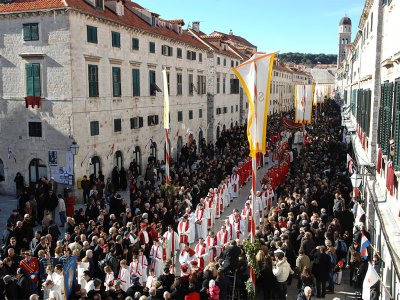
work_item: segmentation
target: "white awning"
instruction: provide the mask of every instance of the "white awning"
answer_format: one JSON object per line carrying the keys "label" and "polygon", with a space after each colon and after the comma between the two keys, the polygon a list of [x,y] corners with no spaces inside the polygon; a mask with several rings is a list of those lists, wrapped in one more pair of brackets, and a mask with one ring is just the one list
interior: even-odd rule
{"label": "white awning", "polygon": [[366,165],[370,165],[371,163],[368,158],[367,154],[363,148],[360,140],[357,134],[352,134],[351,137],[353,148],[356,158],[357,163],[359,166]]}

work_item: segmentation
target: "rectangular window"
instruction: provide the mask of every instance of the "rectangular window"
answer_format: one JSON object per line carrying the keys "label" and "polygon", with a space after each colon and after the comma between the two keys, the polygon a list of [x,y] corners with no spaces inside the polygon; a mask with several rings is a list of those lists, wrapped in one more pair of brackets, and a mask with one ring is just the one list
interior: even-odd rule
{"label": "rectangular window", "polygon": [[28,122],[28,133],[29,137],[42,137],[42,122]]}
{"label": "rectangular window", "polygon": [[155,50],[156,46],[155,48],[155,43],[153,42],[149,42],[149,52],[151,53],[155,53]]}
{"label": "rectangular window", "polygon": [[92,43],[98,44],[97,33],[97,27],[87,25],[87,42]]}
{"label": "rectangular window", "polygon": [[216,110],[216,114],[219,115],[221,114],[221,108],[217,108]]}
{"label": "rectangular window", "polygon": [[120,48],[121,46],[120,37],[120,33],[118,32],[111,31],[113,32],[111,32],[112,36],[112,47]]}
{"label": "rectangular window", "polygon": [[234,111],[234,107],[232,105],[231,107],[231,113],[235,112]]}
{"label": "rectangular window", "polygon": [[221,93],[220,92],[220,75],[217,75],[217,94]]}
{"label": "rectangular window", "polygon": [[182,111],[178,111],[178,122],[182,122],[183,120],[183,112]]}
{"label": "rectangular window", "polygon": [[88,73],[89,93],[89,97],[98,97],[99,95],[98,73],[98,66],[96,65],[88,65]]}
{"label": "rectangular window", "polygon": [[182,58],[182,48],[177,48],[177,58]]}
{"label": "rectangular window", "polygon": [[182,74],[178,73],[177,74],[177,95],[182,95]]}
{"label": "rectangular window", "polygon": [[227,62],[226,58],[224,58],[223,63],[223,64],[225,67]]}
{"label": "rectangular window", "polygon": [[223,84],[222,82],[223,87],[222,85],[223,91],[222,91],[224,95],[226,92],[226,76],[224,76],[223,79]]}
{"label": "rectangular window", "polygon": [[202,53],[199,53],[199,62],[202,62]]}
{"label": "rectangular window", "polygon": [[137,38],[132,38],[132,50],[139,50],[139,39]]}
{"label": "rectangular window", "polygon": [[237,79],[230,79],[230,93],[233,94],[239,94],[239,80]]}
{"label": "rectangular window", "polygon": [[149,86],[150,96],[155,96],[156,94],[156,75],[154,70],[149,70]]}
{"label": "rectangular window", "polygon": [[41,95],[41,79],[40,68],[40,64],[36,63],[31,63],[33,64],[26,64],[26,96],[31,96],[40,97]]}
{"label": "rectangular window", "polygon": [[103,2],[103,0],[95,0],[95,7],[99,9],[104,9]]}
{"label": "rectangular window", "polygon": [[140,96],[140,70],[138,69],[132,69],[132,76],[133,92],[133,96]]}
{"label": "rectangular window", "polygon": [[193,86],[194,88],[193,81],[193,74],[189,74],[188,77],[188,84],[189,96],[193,96],[193,89],[194,91]]}
{"label": "rectangular window", "polygon": [[220,57],[217,57],[217,65],[220,65],[221,64]]}
{"label": "rectangular window", "polygon": [[223,107],[223,113],[226,114],[227,112],[227,107]]}
{"label": "rectangular window", "polygon": [[121,119],[114,119],[114,132],[121,132],[122,128],[121,121]]}
{"label": "rectangular window", "polygon": [[133,129],[137,129],[143,127],[143,117],[135,117],[130,119],[130,128]]}
{"label": "rectangular window", "polygon": [[39,28],[38,23],[30,23],[26,24],[23,24],[23,37],[24,41],[38,41],[39,39]]}
{"label": "rectangular window", "polygon": [[234,67],[234,62],[235,61],[231,60],[231,67]]}
{"label": "rectangular window", "polygon": [[238,112],[238,105],[236,105],[236,112]]}
{"label": "rectangular window", "polygon": [[188,50],[187,51],[187,59],[190,60],[196,60],[196,52]]}
{"label": "rectangular window", "polygon": [[198,116],[199,114],[199,118],[202,118],[203,117],[203,113],[202,109],[199,109]]}
{"label": "rectangular window", "polygon": [[99,135],[99,121],[91,121],[90,124],[90,134],[91,136],[95,136]]}
{"label": "rectangular window", "polygon": [[152,115],[148,116],[148,126],[153,126],[158,124],[159,123],[158,116],[159,115]]}
{"label": "rectangular window", "polygon": [[170,74],[168,71],[166,75],[167,75],[167,81],[168,95],[171,95],[170,82]]}
{"label": "rectangular window", "polygon": [[121,71],[119,67],[112,67],[112,73],[113,91],[113,97],[120,97],[121,95]]}
{"label": "rectangular window", "polygon": [[162,55],[167,56],[172,56],[173,54],[173,48],[167,45],[162,45],[161,51],[162,53]]}
{"label": "rectangular window", "polygon": [[198,75],[197,78],[197,86],[198,94],[202,94],[201,95],[206,93],[206,77],[202,75]]}
{"label": "rectangular window", "polygon": [[189,120],[193,119],[193,110],[189,110]]}

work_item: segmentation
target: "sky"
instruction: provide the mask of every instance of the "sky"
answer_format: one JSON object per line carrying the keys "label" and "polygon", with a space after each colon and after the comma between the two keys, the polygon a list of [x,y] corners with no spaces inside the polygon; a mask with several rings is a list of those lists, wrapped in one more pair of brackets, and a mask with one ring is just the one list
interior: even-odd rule
{"label": "sky", "polygon": [[341,18],[346,15],[352,19],[352,33],[354,38],[359,22],[365,0],[281,0],[277,1],[263,0],[240,1],[236,0],[133,0],[143,7],[159,14],[162,19],[183,19],[185,23],[184,30],[192,21],[200,21],[200,29],[207,34],[216,31],[227,33],[232,30],[234,34],[244,37],[251,43],[257,46],[259,51],[269,52],[278,50],[282,53],[293,52],[336,54],[338,50],[338,25]]}

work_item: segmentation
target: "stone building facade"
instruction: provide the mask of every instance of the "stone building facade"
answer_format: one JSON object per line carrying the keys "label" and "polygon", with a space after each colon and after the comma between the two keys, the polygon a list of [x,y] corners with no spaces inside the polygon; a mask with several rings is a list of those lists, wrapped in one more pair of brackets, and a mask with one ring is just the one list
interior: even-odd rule
{"label": "stone building facade", "polygon": [[[343,124],[347,130],[347,141],[351,144],[357,166],[357,172],[360,182],[361,199],[366,215],[365,225],[371,235],[371,243],[374,248],[370,254],[377,252],[383,262],[378,273],[382,279],[380,294],[380,299],[391,299],[400,293],[400,263],[398,259],[400,240],[400,206],[399,201],[400,155],[400,42],[397,37],[397,29],[400,25],[400,8],[397,1],[386,0],[382,1],[366,0],[358,25],[357,33],[354,39],[346,48],[345,58],[341,61],[336,72],[336,83],[337,97],[343,99],[344,105],[342,115],[344,120]],[[388,288],[382,288],[382,284]]]}

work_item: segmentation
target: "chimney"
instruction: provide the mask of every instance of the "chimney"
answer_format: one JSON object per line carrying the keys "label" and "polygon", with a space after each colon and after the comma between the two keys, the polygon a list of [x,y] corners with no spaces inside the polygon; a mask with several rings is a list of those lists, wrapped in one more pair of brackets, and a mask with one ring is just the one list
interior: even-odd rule
{"label": "chimney", "polygon": [[199,21],[195,21],[193,22],[192,23],[192,29],[196,32],[200,32],[200,23]]}
{"label": "chimney", "polygon": [[229,35],[233,35],[233,33],[232,29],[230,29],[229,34]]}

